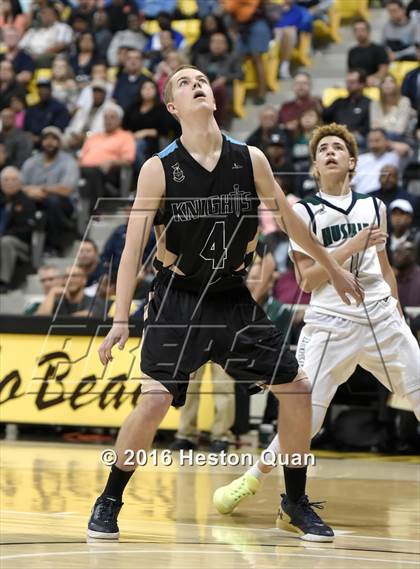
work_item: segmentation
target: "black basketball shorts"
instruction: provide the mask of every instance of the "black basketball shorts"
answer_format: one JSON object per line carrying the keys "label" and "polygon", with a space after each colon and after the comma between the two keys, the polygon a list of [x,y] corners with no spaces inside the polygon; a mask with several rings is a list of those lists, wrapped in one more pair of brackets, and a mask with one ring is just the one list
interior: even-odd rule
{"label": "black basketball shorts", "polygon": [[298,364],[294,355],[285,344],[284,336],[267,317],[264,311],[253,299],[245,285],[226,291],[207,295],[202,299],[196,294],[164,285],[156,279],[146,309],[141,351],[141,370],[143,374],[163,384],[173,396],[172,406],[179,407],[184,405],[190,374],[210,360],[221,365],[228,374],[246,387],[258,382],[270,385],[290,382],[297,376]]}

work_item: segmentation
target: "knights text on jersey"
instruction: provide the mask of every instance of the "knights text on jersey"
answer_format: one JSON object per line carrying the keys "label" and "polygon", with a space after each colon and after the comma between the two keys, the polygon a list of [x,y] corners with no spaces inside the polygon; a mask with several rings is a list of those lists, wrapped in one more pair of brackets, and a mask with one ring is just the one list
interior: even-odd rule
{"label": "knights text on jersey", "polygon": [[[364,228],[373,225],[379,226],[386,233],[386,209],[384,203],[371,196],[351,192],[343,196],[332,196],[321,192],[316,195],[305,199],[295,205],[294,210],[300,215],[315,234],[320,242],[330,253]],[[371,247],[353,256],[344,263],[343,267],[357,275],[365,293],[365,303],[357,307],[354,301],[349,305],[344,304],[332,285],[328,282],[312,292],[310,304],[315,311],[361,322],[379,317],[378,302],[390,296],[392,291],[383,276],[377,253],[386,247],[382,246]],[[307,253],[293,241],[290,241],[290,253],[293,261],[292,251]]]}
{"label": "knights text on jersey", "polygon": [[178,139],[158,154],[160,158],[165,172],[166,186],[164,209],[159,214],[159,223],[165,226],[165,246],[168,251],[176,255],[175,265],[185,276],[171,274],[171,281],[175,287],[196,292],[214,292],[228,289],[243,283],[245,271],[239,269],[243,264],[247,265],[250,257],[247,247],[255,238],[258,230],[258,209],[259,201],[255,186],[251,159],[247,145],[232,139],[224,135],[221,154],[218,162],[212,172],[208,171],[193,158]]}

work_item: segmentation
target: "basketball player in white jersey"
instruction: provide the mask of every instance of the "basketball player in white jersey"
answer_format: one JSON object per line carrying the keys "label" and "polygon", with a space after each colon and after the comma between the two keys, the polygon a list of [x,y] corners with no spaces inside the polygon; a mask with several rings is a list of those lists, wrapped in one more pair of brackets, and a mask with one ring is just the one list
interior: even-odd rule
{"label": "basketball player in white jersey", "polygon": [[[305,325],[301,333],[297,348],[297,360],[312,382],[312,437],[319,432],[331,401],[339,385],[347,381],[358,365],[369,371],[389,390],[407,398],[420,421],[420,352],[418,344],[405,321],[399,304],[396,280],[385,249],[387,235],[386,207],[378,198],[351,192],[350,183],[357,161],[357,145],[355,139],[344,126],[335,123],[317,128],[310,141],[310,150],[314,165],[314,175],[319,181],[319,193],[296,204],[294,208],[337,262],[357,275],[366,296],[361,306],[344,304],[333,289],[323,268],[301,247],[291,240],[290,245],[290,256],[294,263],[297,280],[304,291],[313,293],[305,317]],[[217,489],[214,495],[214,504],[220,513],[227,514],[232,512],[240,502],[257,491],[262,477],[274,468],[265,464],[263,457],[246,473],[228,485]],[[280,505],[278,523],[281,530],[298,531]],[[279,439],[276,435],[267,449],[278,455],[280,451]]]}

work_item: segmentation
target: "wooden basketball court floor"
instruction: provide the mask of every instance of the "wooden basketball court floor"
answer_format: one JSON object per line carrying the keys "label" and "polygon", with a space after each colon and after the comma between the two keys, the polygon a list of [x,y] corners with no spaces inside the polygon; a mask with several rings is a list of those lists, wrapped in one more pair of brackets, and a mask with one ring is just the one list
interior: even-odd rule
{"label": "wooden basketball court floor", "polygon": [[147,466],[133,478],[125,495],[125,504],[120,515],[121,540],[117,543],[98,542],[86,543],[85,530],[92,503],[103,487],[108,470],[100,461],[100,454],[104,447],[46,443],[3,442],[0,447],[1,464],[1,569],[32,568],[52,569],[89,568],[112,569],[140,568],[153,569],[231,569],[306,568],[363,569],[420,567],[419,544],[420,493],[419,464],[415,459],[398,458],[358,457],[344,454],[318,458],[317,467],[311,469],[308,487],[311,500],[328,500],[322,516],[336,529],[336,542],[329,544],[306,543],[274,528],[279,493],[282,488],[281,469],[266,478],[259,493],[230,516],[219,516],[211,503],[214,488],[226,483],[243,471],[244,467],[179,465],[175,454],[171,466]]}

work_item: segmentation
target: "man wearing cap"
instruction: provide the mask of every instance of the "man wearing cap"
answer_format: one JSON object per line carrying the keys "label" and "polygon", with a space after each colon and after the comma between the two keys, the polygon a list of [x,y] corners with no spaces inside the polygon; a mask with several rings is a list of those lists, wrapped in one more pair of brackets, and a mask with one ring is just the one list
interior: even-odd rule
{"label": "man wearing cap", "polygon": [[37,84],[40,102],[28,108],[25,117],[24,130],[32,133],[35,145],[39,143],[41,131],[49,126],[54,126],[62,130],[68,125],[70,118],[67,108],[59,101],[52,97],[52,90],[51,81],[44,79],[39,79]]}
{"label": "man wearing cap", "polygon": [[275,176],[279,181],[286,195],[294,192],[295,188],[295,172],[294,167],[290,160],[288,160],[286,143],[285,138],[281,133],[273,133],[270,138],[264,150],[273,172]]}
{"label": "man wearing cap", "polygon": [[82,145],[87,135],[104,132],[104,112],[107,93],[107,82],[98,79],[91,82],[92,94],[92,104],[78,108],[65,131],[65,144],[73,149],[79,149]]}
{"label": "man wearing cap", "polygon": [[396,199],[390,204],[389,208],[391,231],[389,241],[389,247],[392,259],[397,248],[403,243],[408,242],[412,242],[417,250],[417,257],[419,260],[420,252],[420,232],[415,229],[412,225],[414,212],[411,204],[408,200],[402,199]]}
{"label": "man wearing cap", "polygon": [[38,208],[44,211],[46,215],[47,248],[52,254],[61,253],[64,247],[69,244],[69,238],[73,238],[74,224],[72,217],[74,200],[79,179],[79,169],[76,161],[71,155],[61,150],[62,142],[62,133],[57,127],[49,126],[42,130],[40,139],[41,151],[24,162],[22,169],[22,173],[25,193],[37,202]]}

